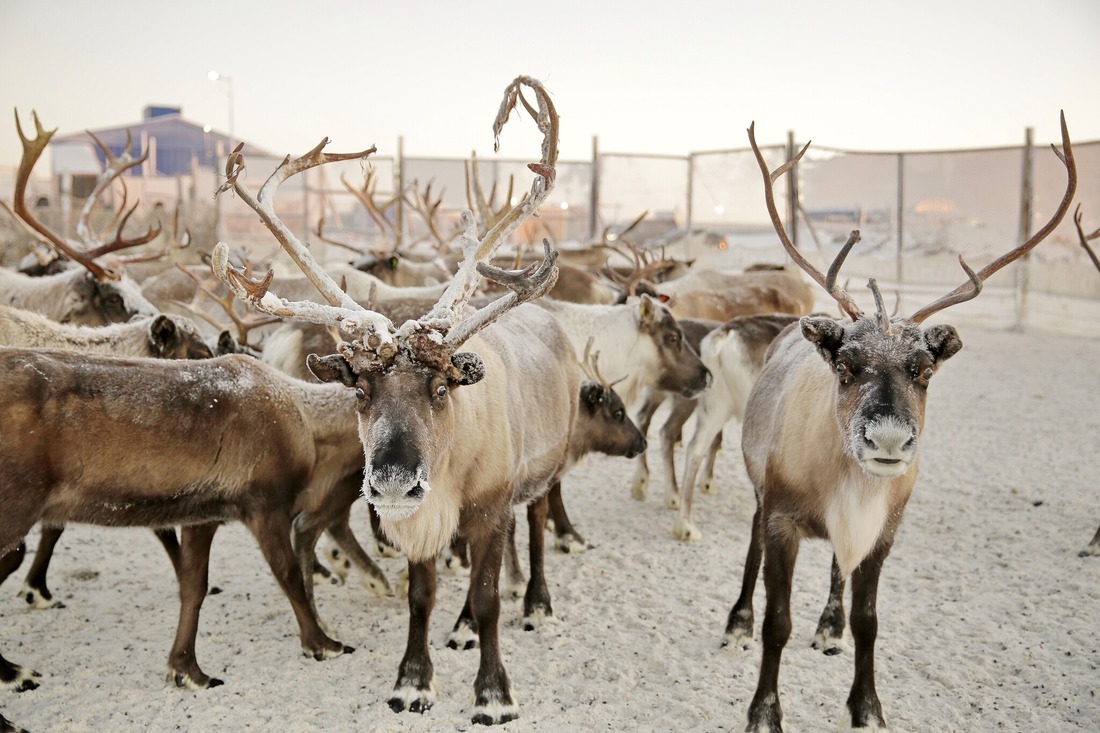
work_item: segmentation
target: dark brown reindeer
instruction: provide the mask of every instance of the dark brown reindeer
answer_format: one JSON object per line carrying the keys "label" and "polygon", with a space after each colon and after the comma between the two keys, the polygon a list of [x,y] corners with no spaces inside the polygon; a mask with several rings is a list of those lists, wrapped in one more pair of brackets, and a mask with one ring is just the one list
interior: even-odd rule
{"label": "dark brown reindeer", "polygon": [[[598,364],[599,353],[590,351],[595,339],[589,338],[581,365],[586,378],[579,390],[579,406],[566,460],[559,475],[552,480],[550,492],[527,505],[530,578],[523,593],[523,626],[525,630],[535,630],[544,619],[553,615],[550,595],[545,576],[545,533],[551,498],[555,490],[560,495],[562,481],[566,473],[590,453],[631,458],[646,449],[645,437],[630,419],[623,401],[614,389],[614,384],[603,376]],[[509,531],[509,545],[506,549],[505,564],[509,593],[518,594],[524,582],[515,542],[515,520]],[[467,606],[460,617],[448,641],[450,648],[471,648],[476,637]]]}
{"label": "dark brown reindeer", "polygon": [[[784,230],[774,202],[772,183],[795,165],[808,147],[772,173],[757,148],[752,125],[747,132],[765,183],[765,198],[774,227],[790,257],[838,301],[851,322],[808,316],[775,340],[748,400],[741,441],[746,467],[758,499],[741,592],[729,614],[726,641],[741,642],[752,637],[752,594],[762,554],[767,595],[758,686],[749,707],[747,731],[777,733],[782,730],[778,682],[781,655],[791,632],[790,597],[792,575],[801,537],[827,538],[834,548],[834,600],[839,601],[843,578],[852,577],[851,629],[855,645],[855,672],[847,704],[852,729],[878,730],[886,726],[874,680],[874,648],[877,631],[876,599],[881,568],[888,553],[918,474],[918,450],[929,379],[963,344],[951,325],[920,326],[931,315],[978,296],[986,279],[1039,244],[1060,222],[1074,197],[1077,175],[1064,115],[1061,122],[1062,149],[1053,148],[1067,170],[1068,182],[1064,197],[1050,221],[1025,242],[976,273],[959,259],[969,281],[907,318],[890,319],[873,279],[870,284],[877,312],[866,316],[836,280],[842,261],[859,237],[855,231],[824,277],[797,251]],[[832,604],[843,628],[843,606]]]}
{"label": "dark brown reindeer", "polygon": [[[428,645],[428,626],[435,599],[436,558],[458,531],[468,540],[471,554],[471,610],[479,631],[480,663],[474,686],[474,722],[497,724],[516,718],[519,713],[499,651],[499,572],[512,504],[537,499],[564,462],[577,407],[580,375],[567,335],[547,311],[522,304],[545,293],[555,280],[554,255],[546,244],[547,258],[540,267],[512,273],[487,266],[496,248],[546,199],[554,182],[558,132],[557,113],[540,82],[521,75],[508,86],[493,129],[498,133],[518,103],[535,118],[544,138],[541,162],[529,166],[537,175],[527,196],[479,242],[470,215],[461,241],[465,259],[444,295],[430,312],[397,328],[386,318],[355,303],[328,277],[308,252],[275,217],[271,199],[279,183],[301,166],[282,165],[254,197],[238,182],[243,163],[236,152],[227,167],[227,184],[264,220],[296,263],[314,282],[330,305],[288,303],[267,291],[268,282],[253,284],[227,268],[224,244],[215,248],[215,269],[237,294],[272,315],[336,325],[349,337],[332,356],[309,358],[309,367],[319,378],[347,385],[357,396],[359,430],[366,459],[363,493],[380,516],[385,533],[408,556],[410,625],[407,647],[389,703],[392,710],[422,712],[431,707],[436,697],[434,672]],[[512,292],[469,314],[466,305],[482,276],[509,282]],[[536,92],[537,110],[521,95],[524,85]],[[326,160],[321,143],[307,158]]]}
{"label": "dark brown reindeer", "polygon": [[[162,314],[154,317],[137,317],[125,323],[99,327],[78,326],[58,323],[32,311],[0,306],[0,345],[30,348],[55,349],[122,356],[173,359],[204,359],[213,356],[212,350],[204,340],[196,325],[187,318]],[[48,568],[55,547],[63,532],[61,526],[42,526],[38,547],[20,594],[30,606],[42,609],[64,607],[62,603],[54,598],[47,585]],[[179,545],[173,529],[158,529],[155,533],[168,553],[178,576],[179,570]],[[0,572],[0,584],[17,568],[13,567],[6,573]]]}
{"label": "dark brown reindeer", "polygon": [[[179,623],[168,661],[168,678],[177,685],[194,689],[221,684],[202,672],[194,653],[199,611],[206,594],[210,544],[220,521],[242,521],[251,531],[296,614],[303,653],[320,660],[352,650],[325,633],[312,610],[290,540],[292,518],[324,500],[342,478],[362,472],[363,456],[356,429],[353,397],[344,388],[296,381],[247,356],[234,355],[204,360],[128,359],[70,352],[0,347],[0,396],[6,440],[0,443],[0,492],[5,508],[0,514],[0,557],[14,550],[34,523],[79,522],[111,526],[182,527]],[[31,689],[37,675],[0,657],[0,686]]]}

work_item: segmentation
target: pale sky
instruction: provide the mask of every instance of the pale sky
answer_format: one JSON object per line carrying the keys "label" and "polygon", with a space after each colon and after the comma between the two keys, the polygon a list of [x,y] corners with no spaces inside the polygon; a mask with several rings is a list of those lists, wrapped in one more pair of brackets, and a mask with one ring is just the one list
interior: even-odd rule
{"label": "pale sky", "polygon": [[[1030,125],[1039,144],[1058,140],[1058,111],[1064,108],[1073,140],[1100,140],[1100,2],[1093,0],[935,0],[896,2],[885,0],[607,2],[563,0],[551,3],[329,0],[289,1],[198,0],[167,3],[149,0],[0,0],[0,167],[16,166],[21,153],[12,109],[30,126],[30,111],[37,110],[45,126],[65,134],[135,123],[147,104],[182,106],[184,118],[228,132],[229,86],[206,77],[212,68],[232,79],[235,135],[278,154],[304,152],[328,135],[333,153],[378,146],[380,155],[393,155],[400,135],[409,156],[487,157],[492,151],[491,124],[506,85],[520,73],[539,78],[551,93],[561,118],[561,159],[588,160],[595,135],[603,152],[685,154],[692,151],[744,148],[749,122],[754,121],[761,144],[784,142],[788,129],[817,145],[862,150],[912,150],[1019,145]],[[537,159],[538,139],[528,121],[504,129],[501,156]]]}

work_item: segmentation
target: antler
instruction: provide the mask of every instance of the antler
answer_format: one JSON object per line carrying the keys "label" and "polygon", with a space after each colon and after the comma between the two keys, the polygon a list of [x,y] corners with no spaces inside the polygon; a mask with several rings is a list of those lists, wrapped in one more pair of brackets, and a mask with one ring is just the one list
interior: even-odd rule
{"label": "antler", "polygon": [[424,220],[430,235],[435,242],[437,251],[441,250],[454,238],[455,234],[445,237],[439,232],[437,218],[437,214],[443,199],[442,191],[433,199],[432,192],[433,181],[429,181],[422,194],[418,187],[418,182],[414,181],[405,198],[410,207]]}
{"label": "antler", "polygon": [[[486,265],[497,248],[524,220],[533,215],[552,189],[557,158],[558,116],[541,82],[521,75],[506,88],[505,98],[493,126],[497,136],[518,99],[531,112],[544,136],[542,160],[528,166],[537,174],[529,196],[507,214],[480,242],[476,237],[472,215],[467,214],[463,244],[464,258],[457,274],[430,313],[417,321],[409,321],[398,332],[383,315],[366,309],[347,296],[276,216],[273,209],[273,197],[279,183],[299,171],[334,160],[362,158],[374,152],[374,148],[356,154],[327,155],[322,152],[327,138],[309,153],[290,163],[289,155],[254,197],[238,180],[245,163],[239,145],[226,162],[226,182],[218,192],[232,188],[257,214],[331,305],[285,301],[269,290],[272,272],[261,282],[254,281],[228,264],[228,247],[219,241],[214,250],[212,268],[238,297],[273,315],[329,325],[338,324],[342,330],[358,338],[337,347],[356,371],[386,369],[400,350],[421,363],[444,364],[466,340],[515,305],[543,294],[556,278],[555,255],[546,243],[547,259],[539,268],[510,273]],[[483,275],[501,281],[513,291],[464,319],[465,307]],[[538,96],[537,112],[521,97],[521,85],[532,87]]]}
{"label": "antler", "polygon": [[[109,244],[104,244],[89,226],[89,218],[99,197],[126,171],[145,162],[149,155],[149,150],[136,159],[132,156],[133,144],[131,132],[127,129],[126,140],[122,155],[116,156],[92,131],[85,131],[93,139],[106,158],[107,166],[99,176],[93,190],[85,202],[77,221],[76,230],[78,238],[87,246],[92,247],[88,254],[91,259],[112,251],[149,242],[160,234],[160,226],[150,227],[146,234],[133,240],[126,240],[122,234],[126,222],[137,208],[139,202],[122,216],[117,228],[115,239]],[[125,210],[125,203],[118,210]]]}
{"label": "antler", "polygon": [[[248,335],[252,330],[281,321],[275,316],[261,317],[238,314],[234,306],[239,301],[232,292],[218,294],[202,279],[185,267],[178,265],[175,266],[196,282],[196,291],[190,302],[174,301],[190,312],[220,330],[228,330],[228,326],[202,309],[201,304],[207,297],[221,308],[236,328],[236,338],[240,344],[259,350],[260,346],[249,341]],[[247,265],[243,274],[247,277],[251,270],[251,265]]]}
{"label": "antler", "polygon": [[[302,244],[277,216],[274,210],[274,198],[280,184],[288,178],[298,173],[326,163],[347,160],[364,159],[377,151],[374,146],[356,153],[330,154],[322,152],[330,141],[326,136],[314,149],[292,161],[288,154],[261,187],[256,197],[241,184],[239,178],[246,166],[242,152],[244,144],[240,143],[228,157],[226,165],[226,181],[218,188],[216,195],[231,189],[251,208],[258,214],[265,225],[275,236],[286,252],[331,305],[347,310],[357,310],[360,306],[337,286]],[[225,268],[216,268],[219,277],[226,281]],[[215,261],[223,261],[228,265],[227,252],[225,258],[218,258],[215,250]],[[279,312],[271,315],[285,315]]]}
{"label": "antler", "polygon": [[497,183],[495,179],[487,198],[483,191],[478,173],[476,151],[472,151],[471,156],[464,166],[467,202],[471,210],[476,211],[481,221],[481,232],[487,232],[503,216],[510,206],[514,190],[514,176],[509,176],[508,187],[502,203],[498,208],[496,204]]}
{"label": "antler", "polygon": [[587,340],[581,364],[582,370],[589,380],[593,381],[601,385],[607,389],[611,389],[614,385],[626,379],[626,375],[611,382],[604,378],[600,372],[598,365],[599,351],[593,352],[591,351],[595,338],[591,335]]}
{"label": "antler", "polygon": [[1100,237],[1100,227],[1087,236],[1084,232],[1081,225],[1082,215],[1080,203],[1075,211],[1074,220],[1080,243],[1087,253],[1095,266],[1100,270],[1100,260],[1095,252],[1088,243],[1089,241]]}
{"label": "antler", "polygon": [[24,134],[17,109],[15,113],[16,128],[24,149],[18,170],[13,198],[13,212],[36,232],[69,258],[85,267],[97,280],[118,279],[118,274],[106,269],[94,262],[94,258],[88,255],[45,226],[32,215],[26,205],[25,197],[31,171],[44,151],[57,129],[46,131],[41,124],[36,112],[32,110],[32,116],[35,127],[35,138],[31,139]]}
{"label": "antler", "polygon": [[1048,236],[1062,220],[1074,196],[1077,180],[1076,166],[1063,110],[1060,116],[1060,123],[1062,139],[1062,151],[1052,144],[1051,148],[1066,168],[1067,176],[1067,188],[1061,202],[1049,221],[1026,241],[995,260],[977,273],[971,270],[960,255],[959,261],[969,280],[945,296],[917,311],[908,320],[919,324],[933,314],[950,306],[975,298],[981,291],[984,282],[993,274],[1030,251]]}
{"label": "antler", "polygon": [[808,141],[798,154],[774,171],[770,171],[756,142],[753,122],[747,130],[751,146],[764,179],[765,201],[773,226],[784,248],[793,261],[836,300],[844,312],[855,321],[862,317],[862,311],[848,293],[836,283],[840,267],[852,248],[860,239],[859,230],[853,230],[828,270],[826,275],[822,275],[795,247],[786,232],[776,206],[774,198],[773,185],[776,180],[789,171],[798,163],[810,146]]}
{"label": "antler", "polygon": [[374,170],[370,169],[365,175],[362,187],[358,188],[354,186],[341,173],[341,181],[345,187],[366,209],[368,214],[385,234],[382,244],[371,248],[383,250],[387,256],[401,246],[401,234],[386,216],[385,212],[401,198],[400,194],[394,195],[380,205],[375,201],[377,182],[374,177]]}

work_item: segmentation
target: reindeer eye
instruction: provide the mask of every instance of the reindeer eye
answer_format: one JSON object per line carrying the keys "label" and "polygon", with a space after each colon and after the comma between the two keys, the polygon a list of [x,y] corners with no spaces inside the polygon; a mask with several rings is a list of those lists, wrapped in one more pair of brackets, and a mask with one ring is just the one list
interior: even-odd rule
{"label": "reindeer eye", "polygon": [[846,384],[852,378],[852,372],[850,366],[842,361],[836,364],[835,370],[842,384]]}
{"label": "reindeer eye", "polygon": [[435,391],[435,396],[440,399],[444,398],[447,394],[448,389],[446,385],[440,384]]}
{"label": "reindeer eye", "polygon": [[920,380],[926,383],[933,377],[934,371],[932,367],[926,367],[919,375]]}
{"label": "reindeer eye", "polygon": [[625,414],[623,410],[616,410],[614,414],[614,419],[618,422],[622,422],[625,418]]}
{"label": "reindeer eye", "polygon": [[365,391],[361,387],[357,387],[355,391],[355,395],[357,399],[361,401],[365,400],[366,396]]}

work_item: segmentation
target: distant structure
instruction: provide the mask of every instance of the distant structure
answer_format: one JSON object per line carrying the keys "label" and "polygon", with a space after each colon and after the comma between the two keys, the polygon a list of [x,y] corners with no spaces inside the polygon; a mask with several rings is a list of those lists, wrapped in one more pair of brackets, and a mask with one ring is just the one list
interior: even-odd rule
{"label": "distant structure", "polygon": [[[90,131],[115,155],[124,154],[128,133],[133,141],[133,153],[136,158],[148,149],[150,155],[144,164],[127,172],[128,176],[161,177],[195,176],[200,169],[215,170],[223,165],[227,155],[240,140],[234,141],[227,135],[184,119],[180,106],[146,105],[142,120],[138,123]],[[87,132],[54,137],[50,145],[53,176],[59,178],[71,176],[73,198],[83,198],[91,191],[96,177],[106,165],[105,156]],[[244,153],[256,156],[266,156],[271,154],[247,142]]]}

